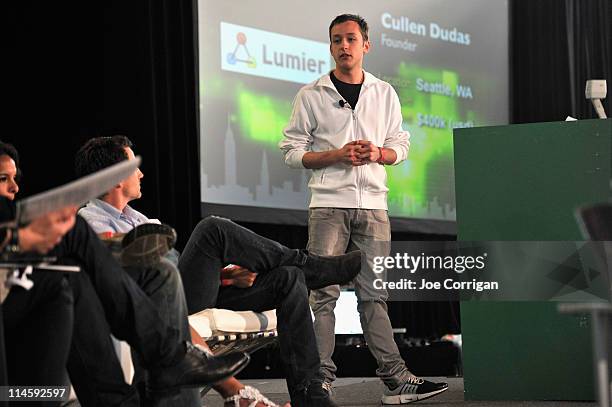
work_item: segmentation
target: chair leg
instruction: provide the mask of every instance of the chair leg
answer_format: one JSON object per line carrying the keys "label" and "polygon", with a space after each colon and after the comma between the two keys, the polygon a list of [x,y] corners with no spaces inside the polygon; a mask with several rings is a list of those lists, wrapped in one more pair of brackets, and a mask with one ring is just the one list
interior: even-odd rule
{"label": "chair leg", "polygon": [[592,311],[592,318],[593,343],[595,374],[597,397],[600,407],[609,407],[611,398],[610,389],[610,383],[608,361],[608,321],[610,317],[607,313]]}

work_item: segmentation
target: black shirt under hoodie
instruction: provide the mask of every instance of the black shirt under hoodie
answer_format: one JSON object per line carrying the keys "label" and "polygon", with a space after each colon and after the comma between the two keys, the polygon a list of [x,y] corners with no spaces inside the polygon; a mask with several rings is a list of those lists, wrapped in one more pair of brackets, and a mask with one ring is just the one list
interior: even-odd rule
{"label": "black shirt under hoodie", "polygon": [[343,82],[336,78],[332,71],[330,74],[330,78],[332,82],[342,97],[350,106],[354,110],[358,101],[359,96],[362,85],[361,83],[357,84],[352,84]]}

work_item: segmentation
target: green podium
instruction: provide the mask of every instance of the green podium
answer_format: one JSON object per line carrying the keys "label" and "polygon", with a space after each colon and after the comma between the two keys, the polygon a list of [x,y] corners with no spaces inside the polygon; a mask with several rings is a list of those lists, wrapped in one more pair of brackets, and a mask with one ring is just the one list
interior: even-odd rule
{"label": "green podium", "polygon": [[[454,142],[458,240],[560,240],[583,240],[573,213],[579,205],[605,201],[612,198],[612,119],[528,124],[454,130]],[[594,400],[594,393],[590,319],[586,316],[560,315],[554,302],[518,302],[461,302],[465,398],[469,400]]]}

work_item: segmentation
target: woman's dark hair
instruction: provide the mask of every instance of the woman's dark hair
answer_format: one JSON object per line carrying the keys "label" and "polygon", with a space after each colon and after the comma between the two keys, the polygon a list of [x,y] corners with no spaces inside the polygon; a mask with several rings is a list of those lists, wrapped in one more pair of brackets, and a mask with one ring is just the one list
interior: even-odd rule
{"label": "woman's dark hair", "polygon": [[21,177],[21,172],[19,159],[19,155],[17,150],[12,144],[0,141],[0,155],[6,155],[10,157],[15,163],[17,170],[16,180],[19,181]]}

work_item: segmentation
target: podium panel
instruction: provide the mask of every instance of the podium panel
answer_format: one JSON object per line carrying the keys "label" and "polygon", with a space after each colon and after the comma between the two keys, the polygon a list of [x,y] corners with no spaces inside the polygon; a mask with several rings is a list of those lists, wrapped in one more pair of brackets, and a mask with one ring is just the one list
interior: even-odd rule
{"label": "podium panel", "polygon": [[[458,240],[582,240],[573,211],[579,206],[611,199],[612,133],[612,119],[569,122],[539,123],[454,130],[454,141]],[[465,398],[471,400],[594,400],[590,319],[586,316],[559,315],[554,302],[465,302],[461,304]]]}

